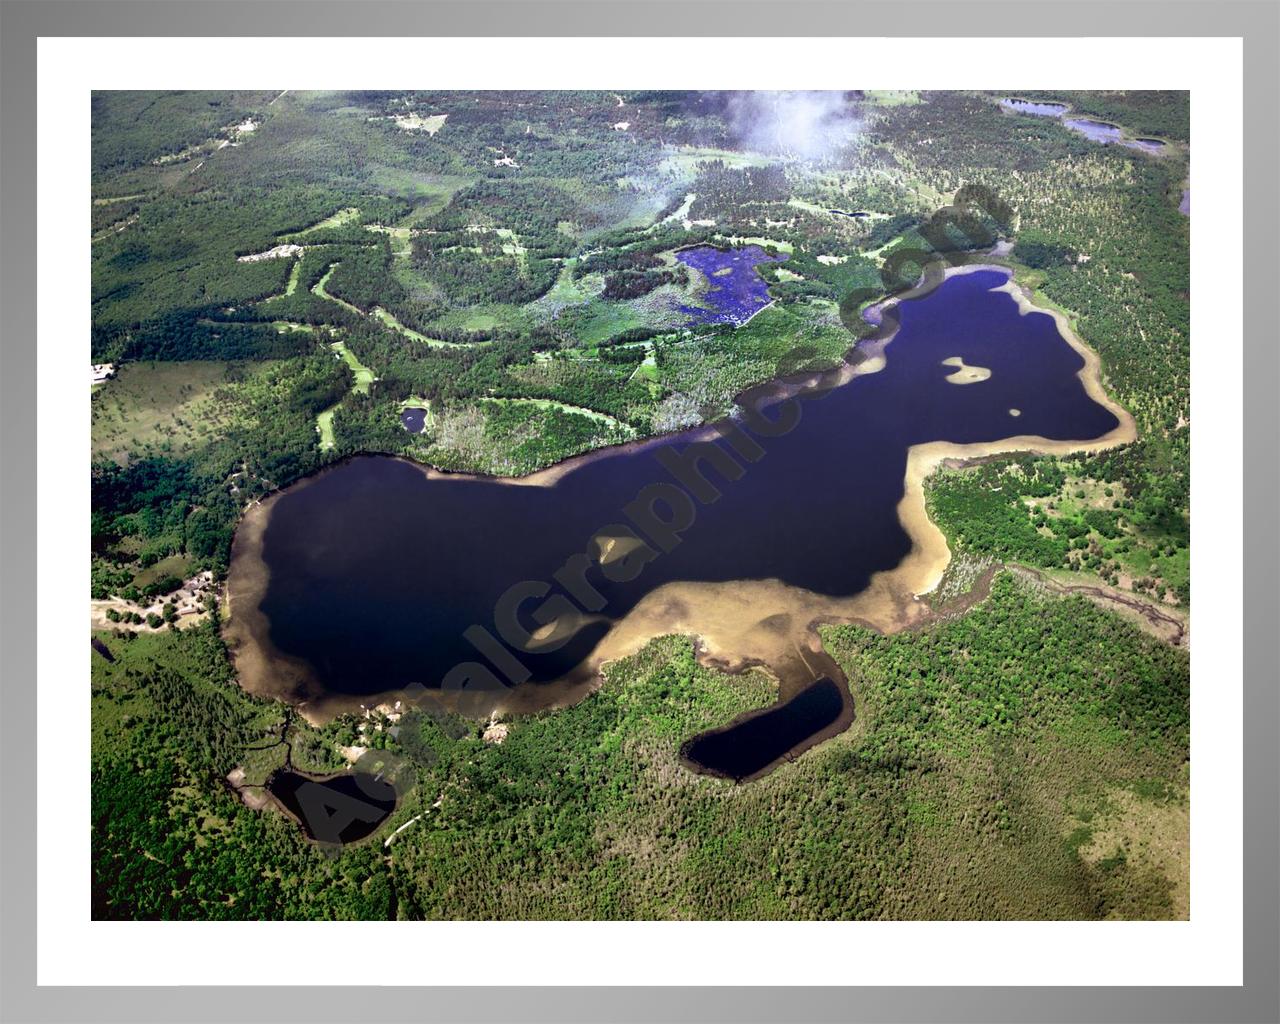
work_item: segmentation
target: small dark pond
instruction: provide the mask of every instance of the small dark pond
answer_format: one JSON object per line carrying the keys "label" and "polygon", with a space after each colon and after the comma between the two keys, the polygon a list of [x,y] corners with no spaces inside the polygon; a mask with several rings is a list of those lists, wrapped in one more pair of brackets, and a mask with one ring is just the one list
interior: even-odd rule
{"label": "small dark pond", "polygon": [[755,269],[758,264],[779,261],[783,256],[771,256],[758,245],[736,247],[727,250],[705,245],[678,251],[676,256],[679,261],[705,275],[710,283],[710,289],[701,297],[706,307],[680,306],[680,310],[696,322],[740,325],[770,302],[767,284]]}
{"label": "small dark pond", "polygon": [[297,821],[311,839],[325,843],[349,843],[365,838],[374,832],[396,807],[397,795],[393,785],[367,772],[351,772],[319,779],[288,770],[277,771],[268,781],[266,788]]}
{"label": "small dark pond", "polygon": [[864,219],[870,217],[870,213],[863,211],[847,211],[835,209],[829,209],[828,212],[832,214],[855,219]]}
{"label": "small dark pond", "polygon": [[1001,101],[1001,106],[1016,112],[1029,115],[1055,117],[1061,116],[1068,109],[1067,105],[1053,102],[1040,102],[1014,98],[1007,98]]}
{"label": "small dark pond", "polygon": [[803,690],[790,700],[752,715],[723,729],[698,736],[684,745],[681,755],[698,770],[739,781],[752,777],[787,755],[795,755],[807,746],[805,742],[837,722],[845,706],[839,684],[828,678],[823,678]]}
{"label": "small dark pond", "polygon": [[426,410],[421,408],[405,408],[400,415],[401,426],[406,430],[412,433],[421,433],[424,428],[426,419]]}

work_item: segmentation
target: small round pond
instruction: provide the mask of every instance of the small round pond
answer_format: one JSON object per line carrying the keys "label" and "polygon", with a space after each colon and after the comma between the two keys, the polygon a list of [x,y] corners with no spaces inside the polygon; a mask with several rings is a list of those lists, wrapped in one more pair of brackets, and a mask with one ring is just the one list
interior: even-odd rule
{"label": "small round pond", "polygon": [[426,417],[426,410],[422,408],[410,407],[402,410],[400,417],[400,423],[403,428],[411,433],[421,433],[425,427]]}

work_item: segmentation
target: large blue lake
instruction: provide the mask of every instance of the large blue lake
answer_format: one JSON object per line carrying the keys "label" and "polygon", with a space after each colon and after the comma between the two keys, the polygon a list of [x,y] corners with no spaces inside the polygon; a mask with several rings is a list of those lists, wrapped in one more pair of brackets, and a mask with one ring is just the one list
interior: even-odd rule
{"label": "large blue lake", "polygon": [[[462,476],[430,478],[414,465],[389,457],[356,457],[286,490],[271,507],[259,555],[238,539],[230,587],[265,571],[268,577],[258,610],[237,607],[233,616],[261,615],[271,642],[241,653],[263,659],[290,699],[381,694],[410,684],[471,686],[450,670],[469,663],[500,677],[503,656],[491,648],[485,655],[463,634],[474,625],[501,636],[494,612],[505,591],[522,580],[546,583],[546,595],[576,604],[585,582],[602,603],[598,614],[554,651],[518,655],[530,674],[520,692],[582,672],[596,646],[647,593],[672,581],[777,580],[822,595],[853,595],[865,589],[873,574],[897,566],[912,546],[897,516],[909,447],[927,441],[990,442],[1019,434],[1074,441],[1097,438],[1118,425],[1113,414],[1088,396],[1077,374],[1084,362],[1045,313],[1022,314],[1010,294],[991,290],[1007,280],[1004,271],[985,270],[950,278],[929,295],[901,303],[899,331],[886,348],[886,365],[799,405],[803,415],[788,433],[753,437],[764,453],[734,481],[706,469],[722,497],[697,509],[671,545],[628,579],[610,578],[597,560],[589,560],[574,591],[555,574],[605,526],[631,522],[624,510],[648,484],[678,485],[659,457],[684,453],[689,438],[677,435],[580,459],[550,486],[516,486],[493,479]],[[988,379],[960,386],[947,380],[956,370],[942,361],[955,357],[991,371]],[[777,758],[777,750],[761,748],[757,757],[736,756],[729,774],[739,778]],[[524,629],[535,631],[541,597],[522,608]],[[834,666],[825,666],[847,701],[847,685]],[[785,685],[791,666],[776,665]],[[647,536],[656,553],[661,539]]]}

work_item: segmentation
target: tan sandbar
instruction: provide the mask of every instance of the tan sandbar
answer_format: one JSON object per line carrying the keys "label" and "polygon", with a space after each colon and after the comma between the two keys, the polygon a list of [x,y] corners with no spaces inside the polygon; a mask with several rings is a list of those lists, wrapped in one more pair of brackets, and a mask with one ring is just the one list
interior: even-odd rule
{"label": "tan sandbar", "polygon": [[945,377],[946,382],[954,384],[964,385],[982,382],[988,380],[993,373],[989,368],[966,364],[960,356],[953,356],[941,361],[943,365],[957,368],[953,372]]}

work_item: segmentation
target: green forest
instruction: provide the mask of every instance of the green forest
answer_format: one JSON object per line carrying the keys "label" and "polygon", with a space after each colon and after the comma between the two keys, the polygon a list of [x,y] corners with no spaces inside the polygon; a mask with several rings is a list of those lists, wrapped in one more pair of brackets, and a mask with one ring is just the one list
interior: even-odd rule
{"label": "green forest", "polygon": [[[915,92],[898,101],[850,90],[823,115],[821,151],[801,156],[742,121],[731,93],[494,92],[99,92],[92,101],[92,362],[114,368],[92,391],[92,496],[94,917],[105,918],[1142,918],[1186,915],[1185,859],[1188,771],[1189,655],[1083,597],[1065,597],[1002,566],[1060,574],[1187,620],[1191,614],[1189,220],[1178,208],[1190,161],[1188,94],[1139,92]],[[445,471],[520,477],[584,453],[726,418],[745,389],[797,370],[833,368],[857,349],[866,305],[914,283],[916,249],[1008,266],[1036,305],[1060,311],[1102,362],[1104,388],[1137,419],[1137,441],[1094,454],[1005,456],[938,470],[926,483],[927,508],[957,558],[925,626],[886,637],[854,626],[823,627],[823,644],[847,674],[857,712],[851,729],[742,787],[694,774],[677,757],[683,739],[775,701],[776,681],[760,670],[729,676],[702,666],[690,637],[662,637],[610,669],[600,689],[570,709],[511,721],[503,743],[486,742],[484,724],[411,710],[392,732],[349,715],[320,728],[239,688],[218,624],[234,535],[247,508],[291,483],[358,452],[393,453]],[[407,766],[402,804],[371,839],[334,852],[307,841],[293,821],[245,802],[283,762],[330,773],[357,740]],[[716,283],[676,258],[691,245],[760,246],[774,261],[758,265],[770,303],[743,326],[701,321]],[[1002,108],[1005,95],[1055,101],[1167,144],[1156,154],[1092,142],[1057,121]],[[1000,199],[972,236],[949,229],[977,189]],[[405,407],[425,410],[421,433],[401,426]]]}
{"label": "green forest", "polygon": [[[383,744],[413,766],[414,784],[385,829],[422,817],[387,847],[382,837],[333,853],[309,843],[287,818],[248,809],[220,781],[238,763],[260,774],[283,717],[281,707],[251,700],[233,684],[214,626],[105,640],[113,660],[94,657],[95,915],[106,918],[289,919],[693,919],[1160,918],[1184,914],[1186,893],[1147,830],[1175,836],[1186,807],[1189,672],[1185,655],[1082,599],[1048,597],[1004,574],[974,609],[921,630],[886,637],[858,627],[827,627],[823,639],[849,676],[860,713],[854,727],[746,787],[693,774],[677,761],[683,737],[773,701],[773,683],[762,673],[731,677],[698,665],[689,638],[663,637],[608,670],[604,687],[574,707],[514,721],[505,743],[485,743],[476,724],[416,712]],[[295,719],[289,726],[295,752],[342,740],[342,723],[318,733]]]}

